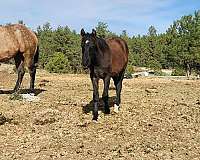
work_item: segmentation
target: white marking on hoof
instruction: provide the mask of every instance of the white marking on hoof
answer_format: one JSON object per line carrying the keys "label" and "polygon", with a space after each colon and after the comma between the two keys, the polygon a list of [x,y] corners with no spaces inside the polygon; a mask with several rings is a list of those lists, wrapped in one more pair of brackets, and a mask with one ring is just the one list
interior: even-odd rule
{"label": "white marking on hoof", "polygon": [[99,122],[96,120],[92,120],[93,123],[97,124]]}
{"label": "white marking on hoof", "polygon": [[114,105],[114,112],[117,113],[119,112],[119,106],[115,104]]}

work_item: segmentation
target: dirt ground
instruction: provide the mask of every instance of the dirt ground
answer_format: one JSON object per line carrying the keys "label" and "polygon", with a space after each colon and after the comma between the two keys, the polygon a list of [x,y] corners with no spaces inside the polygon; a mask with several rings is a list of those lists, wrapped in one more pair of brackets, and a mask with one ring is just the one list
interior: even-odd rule
{"label": "dirt ground", "polygon": [[[36,93],[40,100],[35,102],[29,102],[22,100],[12,100],[10,99],[17,75],[6,70],[0,70],[0,155],[0,159],[10,160],[17,159],[30,160],[34,159],[43,160],[57,159],[70,160],[93,160],[111,159],[118,160],[162,159],[187,160],[194,159],[198,160],[200,157],[200,80],[179,80],[155,78],[147,78],[125,79],[123,83],[121,111],[117,114],[113,114],[113,101],[115,94],[113,81],[109,90],[111,114],[105,116],[102,105],[99,109],[99,118],[98,123],[91,122],[92,116],[92,86],[88,75],[50,74],[44,71],[38,71],[36,79]],[[25,88],[28,88],[29,82],[29,75],[25,74],[21,92],[26,92]],[[100,84],[100,93],[102,93],[102,81]],[[6,123],[1,119],[6,119]]]}

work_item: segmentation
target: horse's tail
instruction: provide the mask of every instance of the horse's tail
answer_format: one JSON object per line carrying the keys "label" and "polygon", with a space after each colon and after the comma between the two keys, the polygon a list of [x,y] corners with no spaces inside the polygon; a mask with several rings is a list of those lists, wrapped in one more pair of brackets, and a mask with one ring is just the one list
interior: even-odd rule
{"label": "horse's tail", "polygon": [[128,55],[129,54],[129,50],[128,45],[126,41],[124,41],[125,49],[126,54]]}
{"label": "horse's tail", "polygon": [[38,63],[39,57],[39,46],[38,44],[35,55],[34,56],[34,64]]}

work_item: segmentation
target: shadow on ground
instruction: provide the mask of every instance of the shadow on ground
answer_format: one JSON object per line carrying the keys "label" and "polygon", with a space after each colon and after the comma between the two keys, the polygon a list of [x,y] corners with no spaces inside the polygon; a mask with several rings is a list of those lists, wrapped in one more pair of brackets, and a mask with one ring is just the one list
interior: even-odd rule
{"label": "shadow on ground", "polygon": [[[11,91],[11,89],[9,90],[0,90],[0,94],[13,94],[14,92],[13,88]],[[30,93],[30,90],[28,89],[20,89],[19,92],[21,94],[25,94]],[[47,90],[41,89],[35,89],[35,96],[36,96],[45,91]]]}
{"label": "shadow on ground", "polygon": [[[83,113],[87,114],[88,113],[92,111],[93,111],[93,101],[94,100],[90,101],[90,103],[86,105],[84,105],[82,109],[83,111]],[[113,97],[109,97],[109,108],[113,107],[114,106],[114,102],[116,97],[114,95]],[[104,113],[105,113],[104,106],[104,104],[102,98],[100,98],[100,104],[98,110],[103,112]]]}

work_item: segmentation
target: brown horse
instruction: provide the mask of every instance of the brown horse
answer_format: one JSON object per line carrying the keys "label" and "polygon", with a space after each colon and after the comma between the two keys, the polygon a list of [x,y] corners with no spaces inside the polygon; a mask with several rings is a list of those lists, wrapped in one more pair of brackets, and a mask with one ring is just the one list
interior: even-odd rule
{"label": "brown horse", "polygon": [[110,38],[106,39],[98,38],[96,35],[96,31],[93,29],[91,34],[87,33],[86,34],[83,28],[81,31],[82,40],[81,44],[82,50],[82,63],[84,67],[85,68],[89,68],[90,70],[90,76],[93,86],[93,100],[94,104],[93,115],[93,120],[97,120],[98,118],[99,93],[98,90],[98,82],[100,78],[103,79],[104,83],[104,88],[102,98],[104,102],[105,111],[106,115],[110,113],[110,111],[108,103],[108,92],[111,76],[113,80],[116,88],[116,101],[114,107],[114,111],[118,113],[119,106],[121,101],[120,98],[121,91],[122,87],[122,83],[126,66],[127,66],[128,58],[128,47],[126,43],[123,39],[115,37],[116,38]]}
{"label": "brown horse", "polygon": [[18,78],[16,82],[16,84],[14,88],[14,92],[16,92],[19,90],[23,77],[25,73],[25,68],[24,70],[25,65],[26,65],[29,71],[31,79],[30,80],[30,91],[33,92],[34,90],[34,85],[36,70],[36,65],[35,65],[38,61],[39,54],[38,47],[38,40],[34,32],[33,32],[29,29],[23,25],[19,24],[15,24],[13,25],[1,26],[0,29],[0,62],[3,62],[8,60],[12,58],[14,58],[16,67],[18,74]]}

